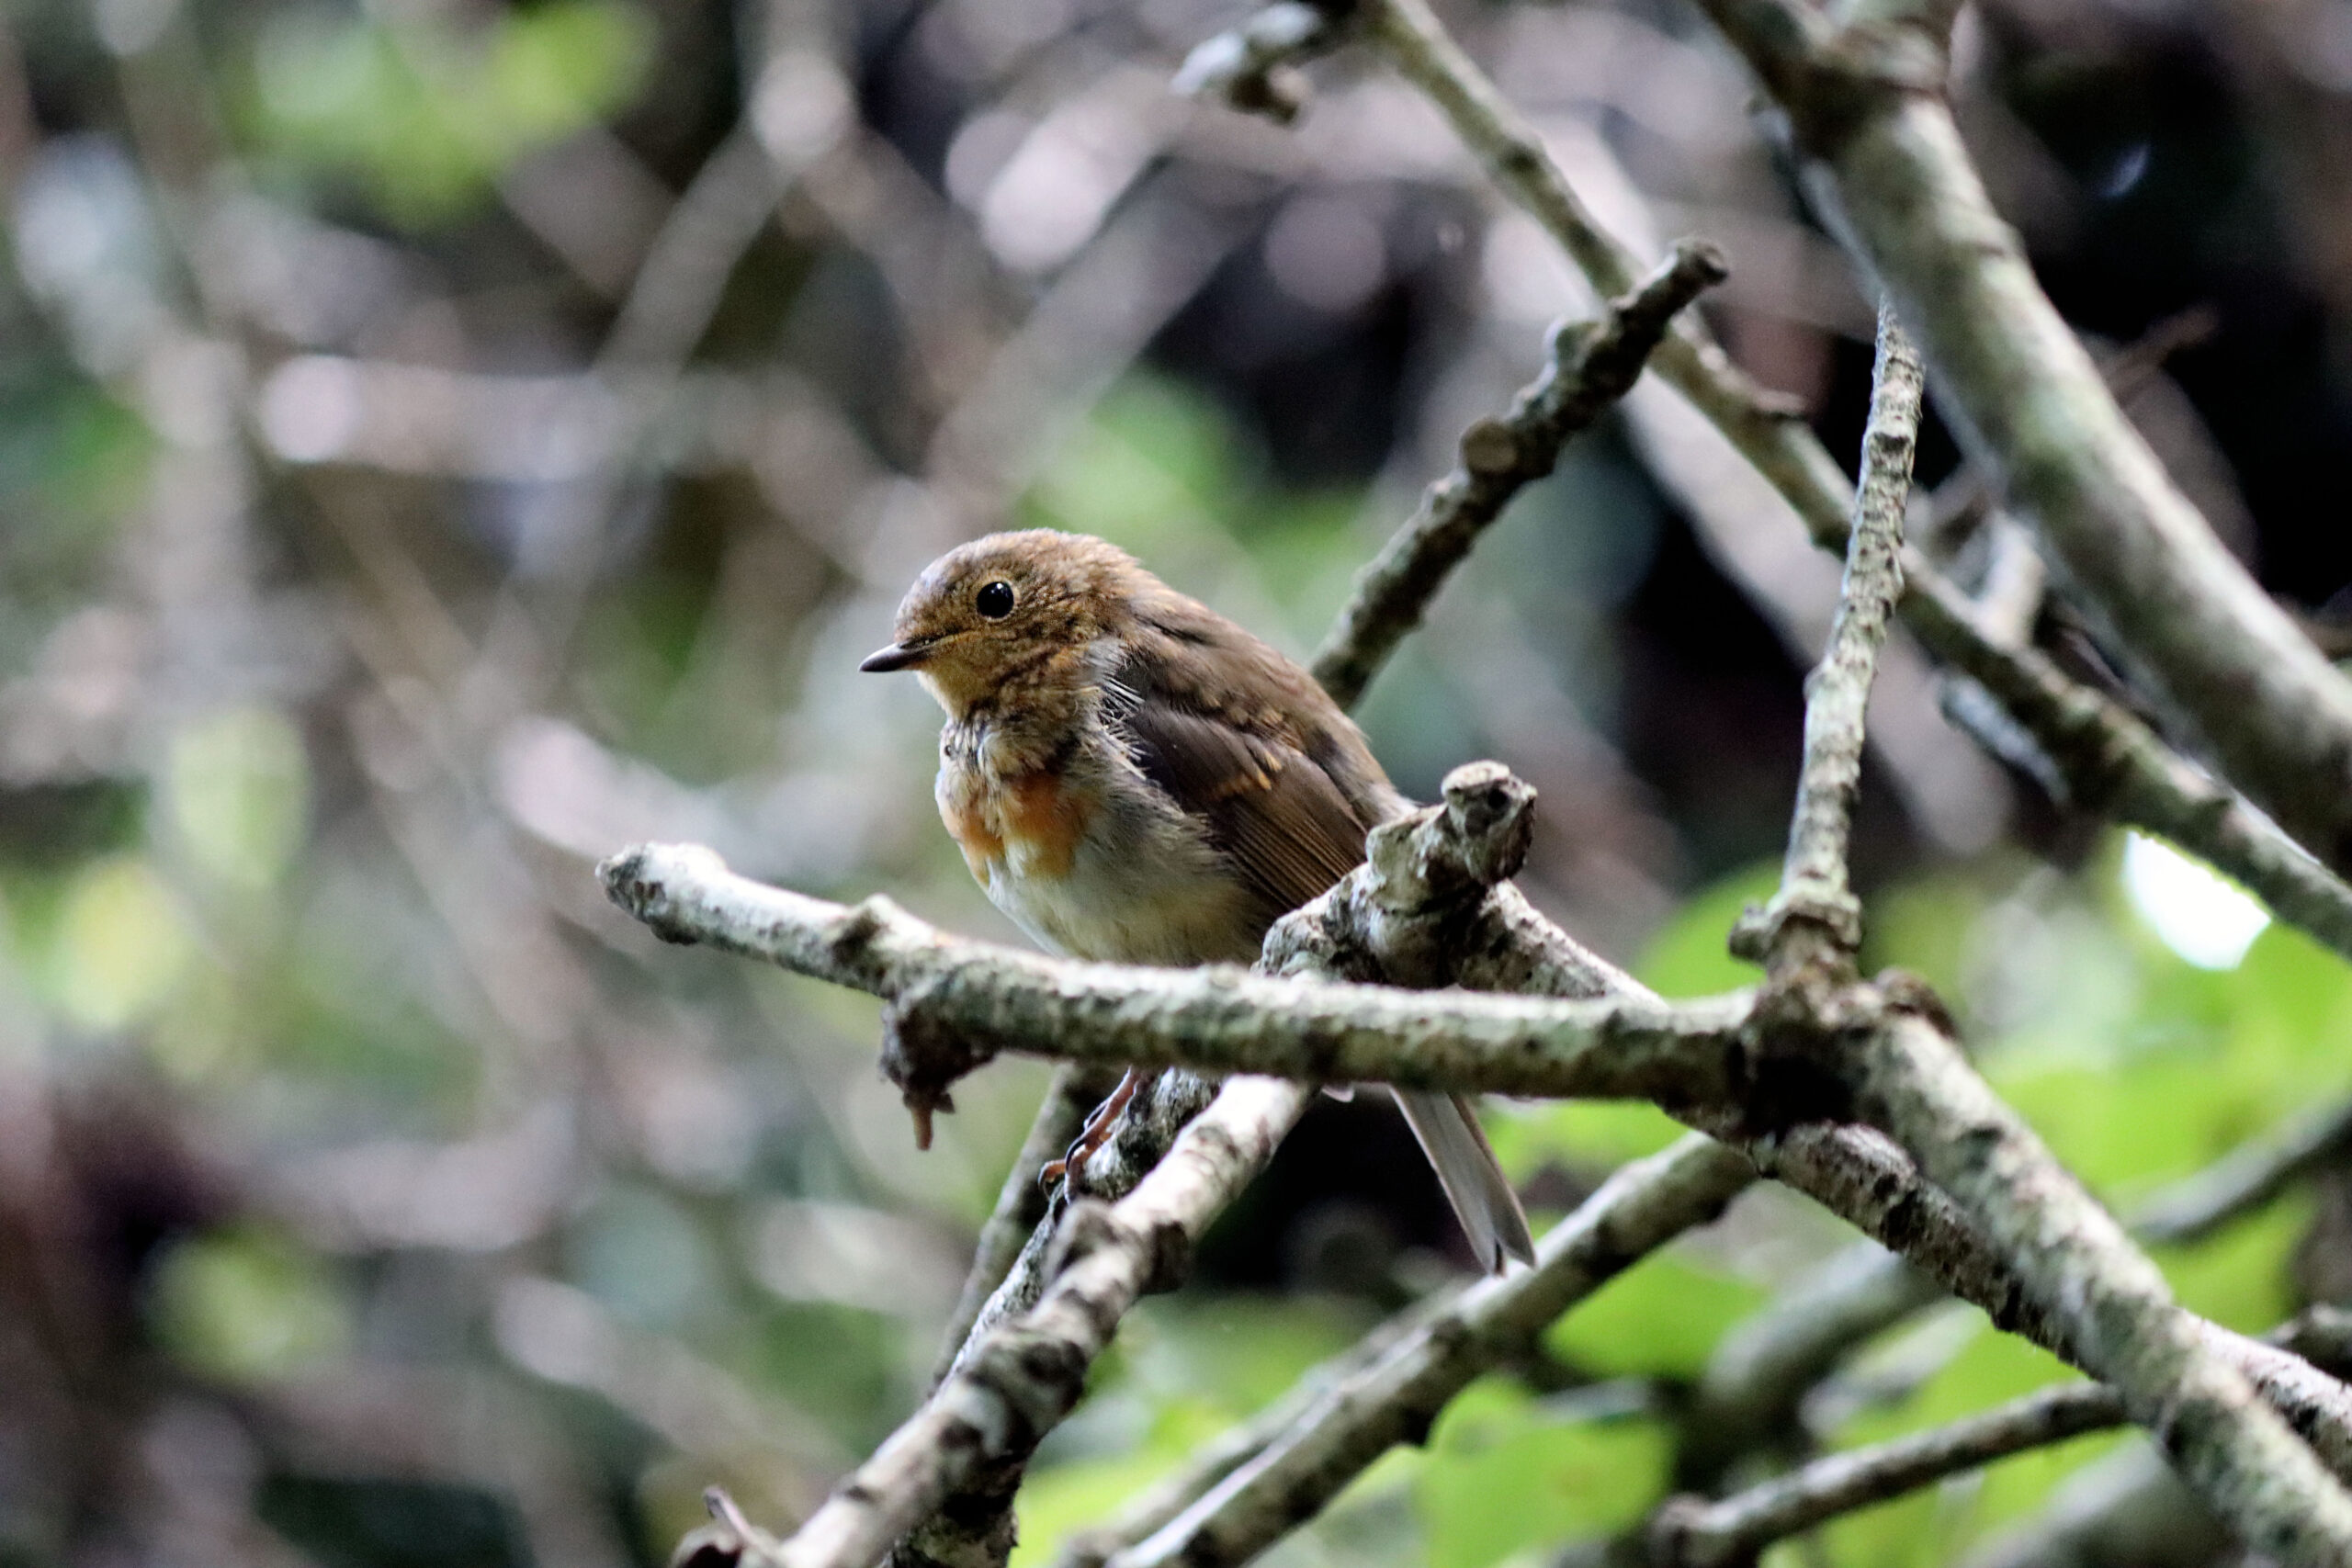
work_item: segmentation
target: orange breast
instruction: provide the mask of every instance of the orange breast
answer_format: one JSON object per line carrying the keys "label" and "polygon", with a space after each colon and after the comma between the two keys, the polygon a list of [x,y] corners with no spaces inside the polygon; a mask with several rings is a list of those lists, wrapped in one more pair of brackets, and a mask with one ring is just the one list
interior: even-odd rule
{"label": "orange breast", "polygon": [[1020,876],[1037,875],[1057,878],[1069,875],[1094,808],[1082,792],[1070,788],[1060,774],[1039,771],[1007,780],[989,777],[978,769],[966,769],[943,783],[940,798],[941,816],[976,876],[986,882],[995,870],[1008,870]]}

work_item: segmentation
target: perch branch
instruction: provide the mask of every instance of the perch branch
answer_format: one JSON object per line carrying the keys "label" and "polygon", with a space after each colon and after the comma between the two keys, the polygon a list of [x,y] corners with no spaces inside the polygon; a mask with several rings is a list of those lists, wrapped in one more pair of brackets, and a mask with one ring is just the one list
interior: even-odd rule
{"label": "perch branch", "polygon": [[[1360,950],[1349,944],[1363,931],[1377,931],[1399,955],[1442,952],[1444,938],[1522,864],[1532,835],[1532,792],[1495,763],[1473,763],[1454,770],[1442,784],[1443,802],[1383,826],[1369,840],[1367,862],[1329,892],[1280,922],[1265,942],[1258,968],[1298,978],[1349,976]],[[1012,1506],[1027,1454],[990,1466],[891,1553],[892,1568],[1001,1561],[1012,1532]],[[1161,1074],[1149,1087],[1150,1105],[1131,1105],[1106,1153],[1127,1172],[1145,1169],[1195,1106],[1201,1080],[1184,1072]],[[981,1314],[982,1327],[1015,1309],[1033,1281],[1049,1272],[1035,1250],[1050,1232],[1043,1225],[1033,1235],[1032,1250]],[[1098,1190],[1106,1179],[1100,1154],[1065,1183]]]}
{"label": "perch branch", "polygon": [[1544,369],[1500,418],[1480,418],[1464,430],[1454,469],[1428,488],[1415,514],[1366,566],[1312,666],[1316,678],[1343,707],[1351,707],[1397,644],[1417,626],[1437,589],[1521,490],[1553,472],[1562,447],[1630,389],[1679,312],[1728,274],[1720,252],[1705,243],[1685,240],[1661,265],[1604,307],[1597,320],[1563,321],[1552,333]]}
{"label": "perch branch", "polygon": [[[1589,1001],[1464,993],[1427,994],[1375,986],[1218,968],[1175,970],[1070,962],[951,936],[876,897],[853,908],[767,886],[730,874],[714,853],[699,847],[645,845],[620,853],[599,868],[608,892],[619,905],[671,942],[697,942],[868,991],[887,998],[885,1063],[923,1127],[954,1080],[1003,1050],[1081,1061],[1271,1074],[1312,1083],[1378,1082],[1469,1092],[1727,1102],[1744,1089],[1737,1029],[1747,1009],[1742,994],[1673,1006],[1636,997]],[[1362,880],[1342,883],[1325,900],[1356,898]]]}

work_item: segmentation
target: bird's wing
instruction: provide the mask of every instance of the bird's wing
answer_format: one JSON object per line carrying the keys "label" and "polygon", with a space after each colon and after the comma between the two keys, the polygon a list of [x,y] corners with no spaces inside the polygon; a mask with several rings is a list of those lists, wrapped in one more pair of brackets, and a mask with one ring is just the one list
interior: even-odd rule
{"label": "bird's wing", "polygon": [[[1263,902],[1265,924],[1323,893],[1364,859],[1368,827],[1333,775],[1272,722],[1259,718],[1277,706],[1268,697],[1299,701],[1286,670],[1263,671],[1262,679],[1281,685],[1267,694],[1187,678],[1196,665],[1157,649],[1159,657],[1129,660],[1104,685],[1107,719],[1125,736],[1137,766],[1181,807],[1206,820],[1212,837]],[[1523,1213],[1481,1129],[1472,1101],[1459,1095],[1399,1089],[1396,1096],[1485,1268],[1499,1273],[1509,1257],[1532,1262],[1534,1251]],[[1359,794],[1396,799],[1366,751],[1357,767],[1368,771]],[[1297,682],[1320,694],[1299,671]]]}
{"label": "bird's wing", "polygon": [[1117,715],[1117,724],[1139,769],[1182,808],[1204,820],[1213,840],[1264,905],[1266,923],[1323,893],[1364,858],[1365,824],[1359,820],[1331,777],[1312,760],[1280,739],[1244,731],[1215,716],[1187,709],[1158,694],[1141,694]]}

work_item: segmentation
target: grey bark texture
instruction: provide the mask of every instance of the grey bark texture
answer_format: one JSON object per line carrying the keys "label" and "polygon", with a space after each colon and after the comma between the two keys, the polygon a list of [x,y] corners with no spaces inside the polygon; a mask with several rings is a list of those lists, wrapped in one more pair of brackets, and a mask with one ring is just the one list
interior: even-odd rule
{"label": "grey bark texture", "polygon": [[2322,859],[2340,869],[2352,863],[2352,687],[2227,551],[2118,407],[2086,351],[2040,289],[2018,234],[1995,212],[1940,93],[1946,60],[1931,22],[1841,26],[1796,0],[1703,0],[1703,7],[1753,67],[1783,115],[1818,205],[1864,267],[1894,298],[1933,372],[1940,406],[1966,452],[2037,534],[2047,554],[2126,658],[2188,719],[2233,779]]}

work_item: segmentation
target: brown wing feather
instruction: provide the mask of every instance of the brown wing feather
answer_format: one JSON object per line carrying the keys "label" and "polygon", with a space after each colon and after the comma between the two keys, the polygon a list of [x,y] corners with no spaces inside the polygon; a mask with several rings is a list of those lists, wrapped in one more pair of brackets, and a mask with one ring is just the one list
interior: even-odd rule
{"label": "brown wing feather", "polygon": [[[1214,839],[1261,899],[1264,925],[1323,893],[1363,860],[1368,828],[1407,805],[1374,761],[1360,732],[1303,670],[1204,607],[1163,591],[1140,609],[1148,640],[1106,685],[1107,716],[1126,738],[1139,768],[1182,808],[1204,819]],[[1397,1099],[1485,1268],[1499,1272],[1509,1257],[1532,1262],[1532,1242],[1516,1195],[1497,1164],[1468,1099],[1440,1093],[1398,1090]]]}
{"label": "brown wing feather", "polygon": [[1216,842],[1263,902],[1265,923],[1321,894],[1363,859],[1364,826],[1327,773],[1302,753],[1276,739],[1248,734],[1213,717],[1182,710],[1164,701],[1144,698],[1125,709],[1120,722],[1140,769],[1181,807],[1204,819]]}

